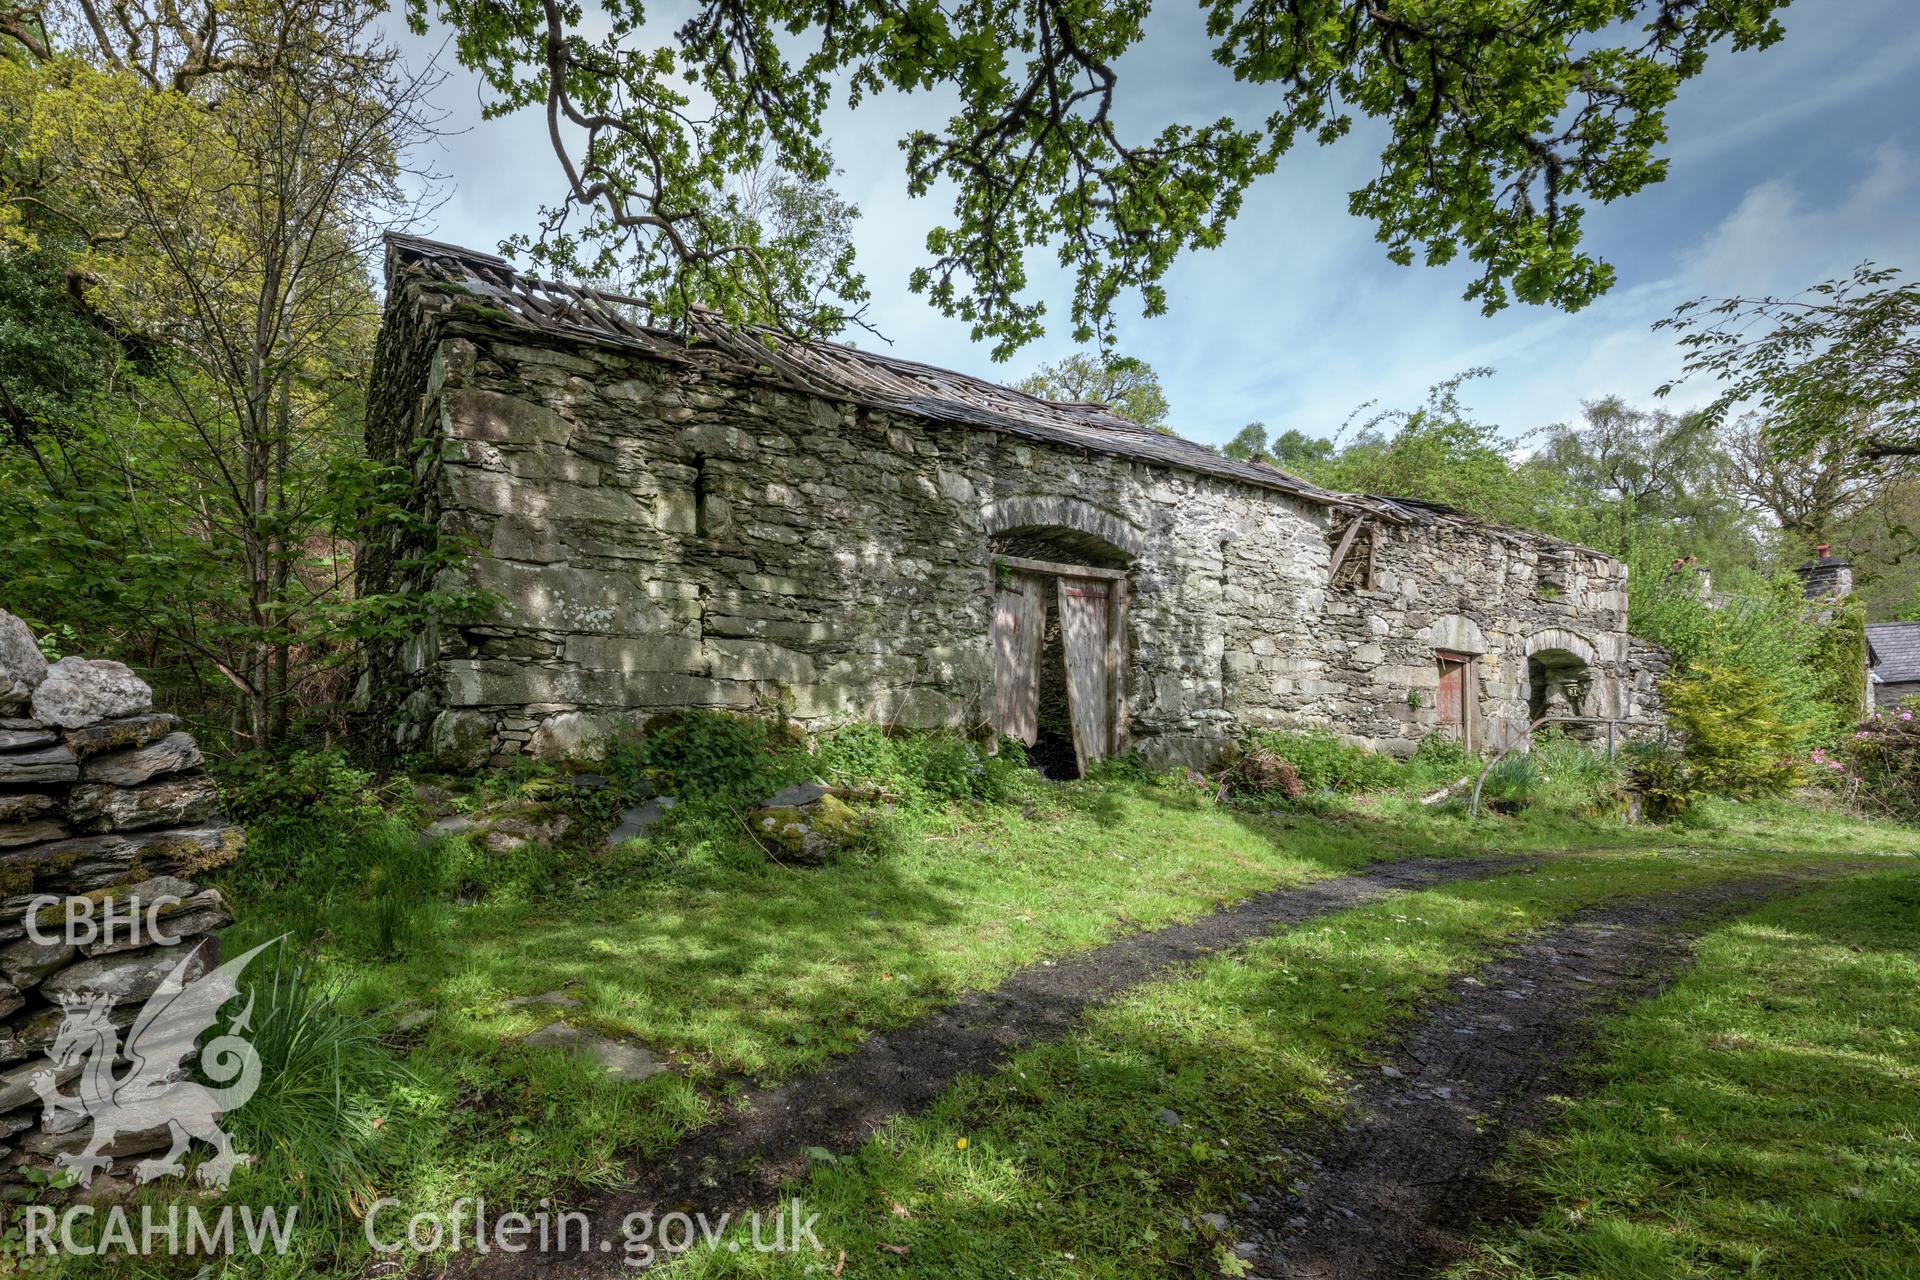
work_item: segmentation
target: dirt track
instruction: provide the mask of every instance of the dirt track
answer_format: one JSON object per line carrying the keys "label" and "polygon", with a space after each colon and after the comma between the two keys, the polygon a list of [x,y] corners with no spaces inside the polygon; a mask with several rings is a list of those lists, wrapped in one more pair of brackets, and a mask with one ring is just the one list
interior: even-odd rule
{"label": "dirt track", "polygon": [[1716,922],[1809,882],[1782,876],[1747,879],[1581,912],[1567,926],[1532,937],[1452,984],[1449,997],[1429,1017],[1378,1050],[1378,1068],[1351,1094],[1351,1120],[1321,1140],[1289,1151],[1296,1169],[1293,1187],[1258,1196],[1234,1218],[1231,1233],[1257,1276],[1288,1280],[1383,1280],[1430,1275],[1463,1254],[1474,1225],[1516,1209],[1489,1173],[1511,1142],[1546,1119],[1547,1098],[1580,1090],[1580,1056],[1605,1013],[1662,991],[1690,961],[1692,940]]}
{"label": "dirt track", "polygon": [[[1730,881],[1580,912],[1561,928],[1532,936],[1455,982],[1431,1015],[1376,1049],[1377,1069],[1353,1092],[1350,1121],[1289,1148],[1296,1170],[1292,1187],[1249,1198],[1228,1229],[1257,1276],[1302,1280],[1426,1276],[1461,1253],[1472,1225],[1509,1208],[1488,1172],[1513,1140],[1540,1122],[1546,1097],[1579,1088],[1576,1063],[1602,1014],[1660,991],[1687,963],[1693,938],[1717,921],[1809,883],[1809,878],[1778,875]],[[770,1204],[808,1168],[807,1147],[853,1150],[893,1117],[923,1110],[964,1074],[987,1074],[1020,1048],[1068,1033],[1083,1010],[1215,951],[1389,895],[1531,869],[1548,857],[1498,857],[1389,863],[1360,873],[1264,893],[1192,922],[1136,935],[1016,974],[1000,988],[970,996],[906,1027],[874,1035],[855,1052],[808,1077],[748,1092],[722,1117],[636,1167],[628,1184],[565,1205],[590,1216],[593,1240],[615,1235],[625,1215],[640,1212],[740,1213]],[[632,1273],[593,1252],[462,1256],[450,1271],[461,1277],[591,1277]]]}
{"label": "dirt track", "polygon": [[[1425,859],[1383,864],[1358,873],[1258,894],[1197,920],[1122,938],[1104,946],[1018,972],[999,988],[964,998],[906,1027],[876,1034],[852,1054],[808,1077],[747,1092],[733,1111],[637,1166],[629,1183],[616,1191],[584,1194],[567,1208],[586,1212],[595,1224],[590,1238],[606,1238],[629,1213],[694,1207],[710,1216],[742,1212],[775,1201],[782,1184],[806,1173],[808,1146],[843,1152],[858,1147],[892,1117],[926,1108],[964,1074],[987,1074],[1017,1050],[1066,1033],[1084,1010],[1208,954],[1323,915],[1396,894],[1521,870],[1546,860],[1536,856],[1503,855],[1466,859]],[[475,1277],[565,1277],[609,1274],[607,1260],[594,1254],[550,1252],[536,1255],[467,1255],[455,1263],[451,1274]]]}

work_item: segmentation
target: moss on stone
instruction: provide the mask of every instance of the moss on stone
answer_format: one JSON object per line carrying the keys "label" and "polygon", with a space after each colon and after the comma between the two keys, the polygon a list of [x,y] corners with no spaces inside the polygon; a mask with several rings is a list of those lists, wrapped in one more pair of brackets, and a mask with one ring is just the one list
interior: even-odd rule
{"label": "moss on stone", "polygon": [[755,816],[756,832],[772,854],[783,861],[819,864],[854,841],[859,835],[863,826],[861,815],[836,796],[827,793],[806,806],[792,807],[785,806],[760,809]]}

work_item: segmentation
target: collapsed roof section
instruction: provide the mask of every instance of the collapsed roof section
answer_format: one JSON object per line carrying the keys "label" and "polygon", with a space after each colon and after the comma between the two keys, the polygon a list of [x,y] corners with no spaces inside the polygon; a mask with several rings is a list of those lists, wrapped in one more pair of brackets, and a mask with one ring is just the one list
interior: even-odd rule
{"label": "collapsed roof section", "polygon": [[472,298],[477,310],[503,314],[528,329],[559,338],[645,353],[657,359],[699,367],[802,394],[911,415],[946,424],[1008,434],[1228,479],[1324,506],[1375,516],[1390,524],[1444,523],[1489,528],[1530,541],[1559,542],[1533,532],[1490,524],[1442,503],[1331,491],[1267,463],[1230,459],[1194,441],[1139,425],[1101,404],[1052,401],[962,373],[830,341],[792,339],[764,329],[741,330],[709,315],[694,315],[688,337],[646,323],[644,301],[610,291],[540,278],[522,272],[498,255],[414,236],[388,233],[386,271],[390,295],[410,275],[440,289]]}

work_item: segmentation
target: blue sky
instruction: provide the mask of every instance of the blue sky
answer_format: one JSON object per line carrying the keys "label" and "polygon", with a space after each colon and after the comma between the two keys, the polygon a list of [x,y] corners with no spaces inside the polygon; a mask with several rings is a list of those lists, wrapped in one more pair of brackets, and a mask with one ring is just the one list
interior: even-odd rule
{"label": "blue sky", "polygon": [[[1649,326],[1692,296],[1795,291],[1868,259],[1920,271],[1920,12],[1911,0],[1801,0],[1785,12],[1787,39],[1764,53],[1718,52],[1671,109],[1668,181],[1587,216],[1587,245],[1618,268],[1613,291],[1577,315],[1519,305],[1489,319],[1460,297],[1469,268],[1399,268],[1386,261],[1369,225],[1346,213],[1347,194],[1378,169],[1365,129],[1329,149],[1302,145],[1251,193],[1223,248],[1184,260],[1170,276],[1168,312],[1149,321],[1130,302],[1118,323],[1119,349],[1146,359],[1159,371],[1182,435],[1218,443],[1251,419],[1329,437],[1361,402],[1410,407],[1432,383],[1473,365],[1493,366],[1496,376],[1469,385],[1468,404],[1513,435],[1578,416],[1581,400],[1616,393],[1643,404],[1679,366],[1674,344]],[[949,210],[941,198],[908,199],[896,140],[911,127],[945,118],[940,101],[924,96],[876,100],[828,121],[845,193],[863,210],[856,241],[874,296],[870,314],[898,354],[1008,382],[1071,351],[1069,282],[1044,254],[1031,258],[1032,275],[1057,330],[1002,365],[905,288],[927,233]],[[453,189],[428,230],[444,239],[490,249],[505,235],[534,229],[537,207],[560,190],[560,177],[537,115],[480,122],[478,84],[457,66],[437,96],[453,130],[429,161],[449,177]],[[1120,67],[1130,120],[1264,115],[1259,100],[1209,63],[1197,6],[1162,4],[1146,41]],[[404,38],[409,50],[429,54],[436,42]],[[1705,398],[1683,387],[1675,406]]]}

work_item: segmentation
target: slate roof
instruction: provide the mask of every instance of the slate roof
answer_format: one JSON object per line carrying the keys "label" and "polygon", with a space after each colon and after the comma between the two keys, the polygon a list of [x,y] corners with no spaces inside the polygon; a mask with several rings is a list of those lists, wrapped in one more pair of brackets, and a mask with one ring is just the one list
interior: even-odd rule
{"label": "slate roof", "polygon": [[497,255],[409,235],[388,232],[386,270],[390,292],[405,273],[415,273],[540,332],[601,345],[638,350],[661,359],[713,369],[806,394],[910,414],[938,422],[989,430],[1234,480],[1321,505],[1366,513],[1391,524],[1442,523],[1486,528],[1535,542],[1556,543],[1560,540],[1485,522],[1441,503],[1335,492],[1269,464],[1229,459],[1190,439],[1158,432],[1117,415],[1106,405],[1050,401],[962,373],[830,341],[778,339],[768,331],[745,331],[696,315],[691,339],[646,324],[644,302],[608,291],[528,276]]}
{"label": "slate roof", "polygon": [[1920,622],[1896,622],[1866,625],[1866,632],[1874,663],[1873,673],[1885,684],[1920,681]]}

